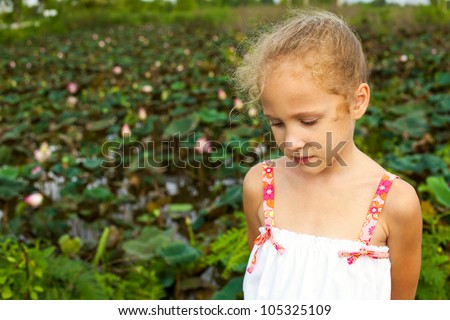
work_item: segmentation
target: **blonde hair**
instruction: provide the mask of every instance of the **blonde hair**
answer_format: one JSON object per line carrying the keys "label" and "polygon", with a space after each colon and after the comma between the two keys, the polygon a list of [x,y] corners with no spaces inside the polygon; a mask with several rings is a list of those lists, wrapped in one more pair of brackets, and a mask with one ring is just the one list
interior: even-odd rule
{"label": "blonde hair", "polygon": [[326,11],[314,9],[304,10],[295,9],[288,11],[291,17],[273,26],[267,31],[261,32],[254,40],[250,40],[250,47],[241,64],[235,71],[234,78],[237,89],[251,100],[247,102],[259,102],[267,74],[277,68],[280,63],[286,59],[295,62],[301,62],[304,66],[309,68],[314,79],[326,90],[331,93],[341,95],[345,98],[346,106],[354,97],[354,93],[360,83],[367,82],[367,74],[366,59],[359,39],[346,22],[332,13]]}

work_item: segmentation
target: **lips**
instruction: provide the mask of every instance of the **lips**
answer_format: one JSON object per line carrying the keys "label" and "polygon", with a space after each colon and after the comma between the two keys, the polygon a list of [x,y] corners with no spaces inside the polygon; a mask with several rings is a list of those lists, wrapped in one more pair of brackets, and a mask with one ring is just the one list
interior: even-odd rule
{"label": "lips", "polygon": [[310,157],[294,157],[294,161],[300,164],[306,164],[310,163],[313,158],[313,156],[308,156]]}

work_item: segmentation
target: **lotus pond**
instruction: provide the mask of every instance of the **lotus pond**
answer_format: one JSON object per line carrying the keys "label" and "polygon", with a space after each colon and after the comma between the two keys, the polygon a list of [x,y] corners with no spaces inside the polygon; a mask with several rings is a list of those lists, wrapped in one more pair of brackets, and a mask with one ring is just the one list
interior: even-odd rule
{"label": "lotus pond", "polygon": [[[241,197],[241,179],[250,167],[263,159],[276,156],[268,127],[255,105],[243,105],[243,99],[234,90],[229,77],[247,49],[240,44],[245,34],[207,26],[202,28],[181,24],[165,25],[147,24],[141,26],[119,25],[112,27],[75,31],[67,35],[30,38],[0,47],[0,209],[1,221],[0,262],[0,291],[3,299],[240,299],[245,266],[249,255]],[[412,184],[421,197],[424,221],[424,251],[418,299],[450,299],[450,188],[450,144],[450,71],[448,66],[450,47],[449,31],[425,25],[422,30],[404,31],[394,34],[379,33],[363,23],[356,26],[362,38],[369,61],[372,98],[368,114],[357,124],[356,144],[387,168]]]}

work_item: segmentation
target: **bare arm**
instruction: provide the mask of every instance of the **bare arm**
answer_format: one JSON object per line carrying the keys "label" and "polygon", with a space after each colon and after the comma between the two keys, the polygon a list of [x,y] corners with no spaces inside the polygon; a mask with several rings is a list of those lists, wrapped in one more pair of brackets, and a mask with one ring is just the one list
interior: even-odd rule
{"label": "bare arm", "polygon": [[250,169],[246,175],[244,179],[243,186],[243,209],[246,216],[247,224],[247,229],[248,245],[251,251],[255,239],[259,234],[258,228],[260,227],[260,222],[258,218],[258,210],[261,204],[262,200],[262,168],[260,164],[258,164]]}
{"label": "bare arm", "polygon": [[403,180],[397,180],[393,184],[387,200],[385,209],[390,213],[387,215],[389,233],[387,241],[390,250],[391,270],[391,299],[396,300],[401,300],[414,299],[416,293],[420,271],[421,259],[422,225],[422,218],[420,204],[417,194],[413,187]]}

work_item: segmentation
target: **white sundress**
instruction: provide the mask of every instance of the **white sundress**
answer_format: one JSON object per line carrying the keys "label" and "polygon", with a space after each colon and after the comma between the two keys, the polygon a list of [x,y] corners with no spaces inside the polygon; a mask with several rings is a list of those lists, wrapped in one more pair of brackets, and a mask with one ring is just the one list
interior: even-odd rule
{"label": "white sundress", "polygon": [[309,299],[390,299],[391,291],[391,284],[389,252],[388,246],[372,246],[370,242],[377,222],[392,183],[398,177],[388,172],[382,177],[370,206],[358,239],[354,241],[302,234],[274,227],[274,169],[270,161],[263,163],[263,187],[264,197],[263,206],[265,222],[265,227],[260,228],[261,233],[256,240],[248,263],[243,285],[244,299],[288,299],[292,300]]}

